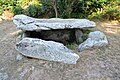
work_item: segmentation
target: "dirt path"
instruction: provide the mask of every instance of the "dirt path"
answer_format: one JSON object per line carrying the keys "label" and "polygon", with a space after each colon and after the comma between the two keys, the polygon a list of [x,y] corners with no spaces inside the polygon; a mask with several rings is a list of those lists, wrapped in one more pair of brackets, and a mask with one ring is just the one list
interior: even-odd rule
{"label": "dirt path", "polygon": [[[101,48],[97,49],[86,50],[77,54],[81,55],[79,56],[81,57],[75,65],[70,65],[62,63],[52,62],[42,60],[32,59],[24,57],[21,61],[17,61],[16,58],[17,54],[19,54],[14,48],[17,41],[16,37],[18,37],[13,33],[16,33],[18,31],[12,21],[2,21],[4,22],[0,23],[0,75],[3,74],[3,80],[120,80],[120,25],[118,24],[106,22],[97,22],[97,27],[93,29],[95,30],[99,30],[105,33],[109,41],[109,45],[105,48]],[[2,79],[1,76],[0,79]]]}

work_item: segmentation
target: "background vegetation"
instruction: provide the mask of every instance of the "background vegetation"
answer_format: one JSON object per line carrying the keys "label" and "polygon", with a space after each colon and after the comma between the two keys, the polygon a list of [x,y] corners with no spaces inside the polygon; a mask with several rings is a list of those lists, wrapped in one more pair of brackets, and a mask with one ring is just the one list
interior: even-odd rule
{"label": "background vegetation", "polygon": [[9,10],[15,15],[18,14],[25,14],[32,17],[45,18],[57,17],[62,18],[85,18],[94,19],[92,18],[100,19],[104,18],[105,19],[112,20],[116,20],[120,21],[120,0],[0,0],[0,14],[3,14],[4,11]]}

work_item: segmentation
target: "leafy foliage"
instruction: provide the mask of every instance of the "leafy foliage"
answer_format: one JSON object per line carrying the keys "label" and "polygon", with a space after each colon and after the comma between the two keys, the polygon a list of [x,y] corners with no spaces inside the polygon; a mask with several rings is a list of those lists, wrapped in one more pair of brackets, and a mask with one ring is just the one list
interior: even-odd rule
{"label": "leafy foliage", "polygon": [[98,9],[96,12],[92,12],[91,16],[90,14],[89,17],[90,18],[95,18],[102,19],[100,18],[111,20],[116,20],[120,21],[120,1],[118,0],[111,0],[109,1],[105,4],[101,7],[103,8]]}
{"label": "leafy foliage", "polygon": [[119,20],[120,22],[120,0],[114,0],[116,1],[112,0],[110,0],[112,1],[108,3],[110,4],[106,5],[106,7],[104,7],[105,9],[103,12],[102,16],[105,17],[105,15],[107,19],[112,20],[110,19],[114,20],[112,19],[117,20]]}
{"label": "leafy foliage", "polygon": [[4,10],[8,10],[8,9],[12,11],[15,14],[25,14],[29,16],[36,17],[42,17],[40,18],[44,17],[48,18],[53,17],[66,18],[97,18],[99,19],[104,18],[111,20],[111,19],[118,20],[120,19],[120,0],[0,0],[0,14],[2,14]]}
{"label": "leafy foliage", "polygon": [[22,10],[21,6],[15,6],[12,11],[13,11],[13,12],[15,15],[20,14],[24,13],[23,12],[23,8]]}
{"label": "leafy foliage", "polygon": [[78,47],[78,43],[77,45],[74,41],[73,43],[69,43],[66,45],[69,49],[76,50],[76,47]]}
{"label": "leafy foliage", "polygon": [[[40,10],[41,10],[39,5],[31,5],[27,8],[27,12],[28,16],[35,17],[39,16],[40,12]],[[38,14],[38,12],[39,12],[39,13]]]}

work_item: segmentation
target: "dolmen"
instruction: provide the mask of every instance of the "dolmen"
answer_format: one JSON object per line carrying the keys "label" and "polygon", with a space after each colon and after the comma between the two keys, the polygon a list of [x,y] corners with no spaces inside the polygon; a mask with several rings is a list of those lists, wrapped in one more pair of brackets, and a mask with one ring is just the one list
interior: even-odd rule
{"label": "dolmen", "polygon": [[[66,44],[70,42],[75,42],[79,43],[83,42],[82,36],[83,34],[81,30],[82,29],[87,28],[91,28],[96,26],[95,22],[91,21],[87,19],[64,19],[58,18],[44,19],[40,19],[34,18],[24,15],[16,15],[15,17],[14,15],[13,21],[17,28],[23,30],[22,40],[16,44],[16,50],[20,52],[23,55],[29,57],[41,59],[52,61],[62,62],[65,63],[72,64],[76,64],[77,60],[80,58],[78,54],[77,54],[73,51],[67,48],[65,45]],[[80,47],[82,46],[78,46],[81,48],[78,50],[82,50],[84,49]]]}

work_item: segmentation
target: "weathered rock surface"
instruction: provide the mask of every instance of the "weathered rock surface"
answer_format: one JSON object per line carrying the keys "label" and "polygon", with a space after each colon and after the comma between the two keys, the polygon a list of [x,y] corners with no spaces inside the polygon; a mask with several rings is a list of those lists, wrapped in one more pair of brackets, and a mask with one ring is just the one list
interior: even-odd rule
{"label": "weathered rock surface", "polygon": [[40,39],[32,38],[23,38],[16,46],[16,50],[17,50],[22,54],[26,56],[35,58],[47,60],[51,61],[55,61],[62,62],[70,64],[75,64],[76,62],[79,58],[80,57],[76,54],[71,50],[70,50],[62,44],[60,43],[55,42],[51,41],[45,41]]}
{"label": "weathered rock surface", "polygon": [[44,19],[38,19],[26,16],[27,15],[16,15],[15,17],[14,15],[13,21],[17,26],[17,28],[28,31],[33,31],[37,30],[35,31],[44,30],[59,29],[66,29],[81,28],[92,27],[96,26],[95,22],[87,20],[88,19],[62,19],[58,18]]}
{"label": "weathered rock surface", "polygon": [[77,29],[75,31],[76,41],[79,45],[82,41],[83,43],[82,35],[83,37],[83,32],[81,30]]}
{"label": "weathered rock surface", "polygon": [[95,32],[90,32],[88,36],[88,39],[79,45],[78,50],[81,51],[85,49],[88,49],[92,47],[102,47],[107,45],[108,43],[108,41],[104,33],[103,33],[99,31],[93,31]]}

